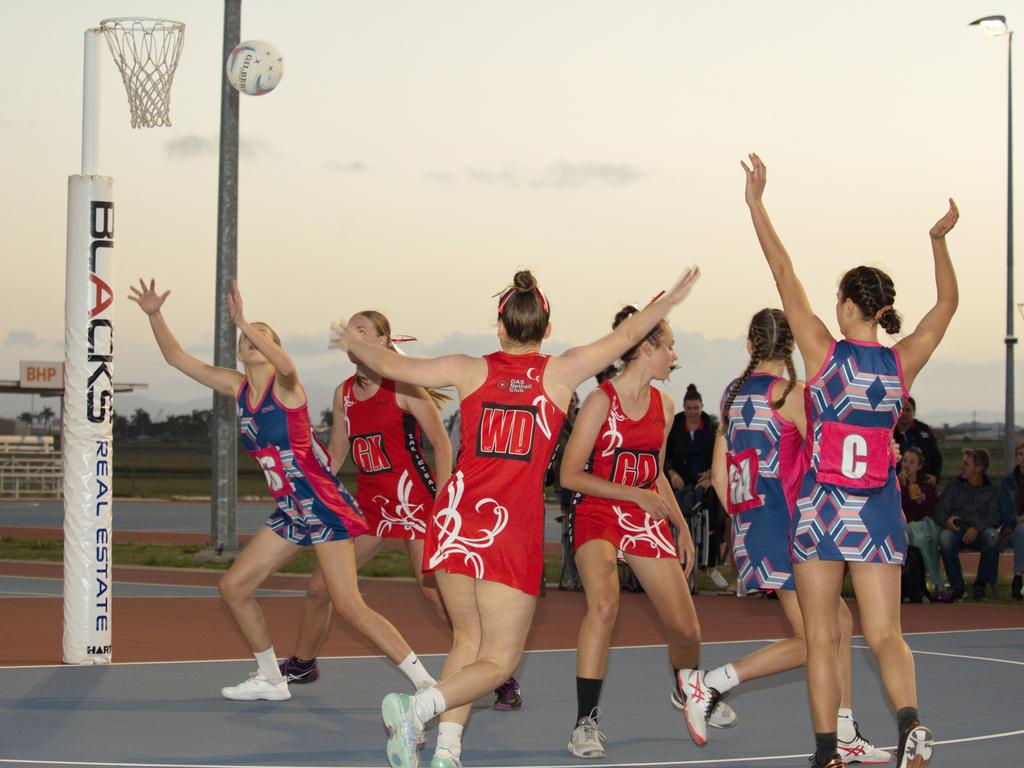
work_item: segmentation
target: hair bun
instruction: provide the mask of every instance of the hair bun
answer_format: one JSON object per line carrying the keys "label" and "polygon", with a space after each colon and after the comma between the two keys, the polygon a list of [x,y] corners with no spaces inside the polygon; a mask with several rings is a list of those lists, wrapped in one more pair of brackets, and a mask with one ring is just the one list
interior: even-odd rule
{"label": "hair bun", "polygon": [[516,291],[522,293],[528,292],[534,290],[537,286],[537,281],[530,270],[521,270],[516,272],[513,281],[513,285]]}
{"label": "hair bun", "polygon": [[615,316],[613,320],[612,329],[616,328],[629,317],[639,311],[635,305],[627,305],[620,310]]}
{"label": "hair bun", "polygon": [[902,325],[902,320],[898,312],[891,308],[882,314],[879,320],[879,324],[888,334],[893,335],[899,333]]}
{"label": "hair bun", "polygon": [[686,392],[689,393],[697,393],[697,388],[695,384],[691,383],[687,386]]}

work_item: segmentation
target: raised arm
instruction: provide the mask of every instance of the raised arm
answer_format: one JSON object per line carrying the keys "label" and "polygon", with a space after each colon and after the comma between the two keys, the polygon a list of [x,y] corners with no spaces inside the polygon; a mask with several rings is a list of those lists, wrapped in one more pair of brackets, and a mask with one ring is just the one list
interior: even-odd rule
{"label": "raised arm", "polygon": [[607,335],[589,344],[573,348],[550,360],[545,375],[545,388],[550,391],[552,380],[571,391],[575,390],[582,382],[601,371],[633,346],[643,340],[657,324],[675,306],[681,303],[688,295],[700,276],[699,268],[694,266],[687,269],[676,284],[669,292],[661,294],[644,309],[632,315]]}
{"label": "raised arm", "polygon": [[327,450],[330,461],[330,470],[336,475],[341,469],[350,450],[350,438],[348,431],[346,408],[344,397],[344,384],[340,384],[335,390],[332,405],[332,428]]}
{"label": "raised arm", "polygon": [[772,273],[786,316],[804,360],[808,376],[813,375],[820,369],[833,339],[825,325],[814,313],[803,286],[795,272],[789,255],[774,228],[763,203],[763,194],[767,178],[766,167],[757,154],[749,154],[750,166],[740,161],[746,176],[745,197],[757,237]]}
{"label": "raised arm", "polygon": [[136,303],[149,318],[151,328],[164,359],[171,365],[194,380],[222,394],[234,397],[241,385],[244,377],[236,370],[212,366],[187,353],[173,334],[160,310],[171,291],[159,294],[152,279],[148,285],[140,278],[138,287],[130,285],[130,294],[128,298]]}
{"label": "raised arm", "polygon": [[352,361],[363,365],[384,377],[415,386],[437,388],[454,385],[463,397],[478,388],[486,379],[487,369],[485,360],[464,355],[449,355],[433,358],[417,358],[404,355],[380,345],[369,343],[343,323],[331,323],[329,347],[347,352]]}
{"label": "raised arm", "polygon": [[258,327],[248,322],[244,315],[242,298],[236,281],[232,281],[230,291],[227,296],[227,300],[230,318],[235,325],[277,371],[274,386],[286,392],[301,392],[296,366],[292,358],[269,334],[261,332]]}
{"label": "raised arm", "polygon": [[897,343],[894,347],[900,356],[906,387],[910,389],[917,375],[940,343],[958,306],[959,297],[957,280],[946,242],[946,236],[954,227],[960,215],[955,202],[950,198],[948,211],[930,230],[937,298],[935,304],[922,319],[913,332]]}
{"label": "raised arm", "polygon": [[433,465],[435,484],[438,491],[447,483],[452,471],[452,448],[450,439],[440,416],[440,412],[430,395],[424,388],[398,383],[397,388],[399,407],[413,415],[433,449],[434,460]]}

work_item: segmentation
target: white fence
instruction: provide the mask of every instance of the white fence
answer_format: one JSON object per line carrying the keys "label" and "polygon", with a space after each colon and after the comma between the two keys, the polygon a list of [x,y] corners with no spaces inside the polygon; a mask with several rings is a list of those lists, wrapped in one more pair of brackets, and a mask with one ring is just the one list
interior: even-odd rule
{"label": "white fence", "polygon": [[60,452],[54,450],[54,436],[0,436],[0,498],[46,497],[61,498],[63,490],[63,464]]}

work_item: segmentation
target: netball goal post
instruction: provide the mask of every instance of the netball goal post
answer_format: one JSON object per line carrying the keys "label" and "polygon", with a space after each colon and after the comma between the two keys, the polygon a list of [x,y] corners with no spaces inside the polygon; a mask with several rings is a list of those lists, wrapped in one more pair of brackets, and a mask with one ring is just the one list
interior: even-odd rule
{"label": "netball goal post", "polygon": [[70,664],[107,664],[112,660],[112,545],[114,297],[113,261],[115,237],[113,178],[99,174],[100,36],[104,39],[121,73],[129,101],[132,127],[169,126],[170,90],[184,40],[184,24],[166,19],[128,17],[107,19],[85,32],[81,174],[69,176],[66,260],[64,416],[62,426],[64,474],[64,586],[63,661]]}

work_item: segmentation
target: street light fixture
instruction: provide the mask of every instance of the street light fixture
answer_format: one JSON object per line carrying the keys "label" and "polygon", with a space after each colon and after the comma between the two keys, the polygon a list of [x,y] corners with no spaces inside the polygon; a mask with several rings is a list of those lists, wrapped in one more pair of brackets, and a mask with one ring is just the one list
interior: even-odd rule
{"label": "street light fixture", "polygon": [[1006,352],[1006,362],[1004,446],[1006,467],[1013,465],[1015,429],[1014,420],[1014,346],[1017,340],[1014,335],[1013,300],[1013,138],[1012,127],[1012,46],[1013,32],[1008,26],[1005,15],[991,15],[974,20],[969,26],[978,26],[986,35],[994,37],[1006,36],[1008,41],[1007,73],[1007,291],[1005,348]]}

